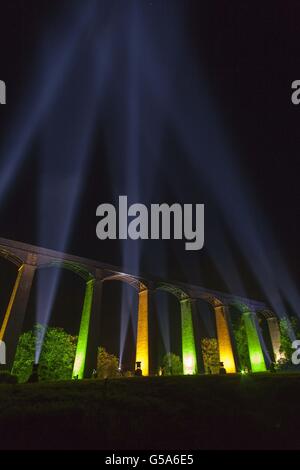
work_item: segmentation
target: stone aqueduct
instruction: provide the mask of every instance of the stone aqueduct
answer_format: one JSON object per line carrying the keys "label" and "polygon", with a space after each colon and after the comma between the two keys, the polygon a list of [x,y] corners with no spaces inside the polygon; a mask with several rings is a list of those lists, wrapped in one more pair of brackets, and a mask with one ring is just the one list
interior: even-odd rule
{"label": "stone aqueduct", "polygon": [[198,298],[209,302],[214,310],[220,359],[228,372],[236,372],[237,366],[228,319],[228,307],[235,306],[244,317],[252,372],[266,371],[268,359],[262,346],[262,337],[258,321],[257,314],[263,315],[267,321],[274,357],[279,359],[280,335],[277,317],[263,303],[183,283],[170,283],[159,280],[149,280],[131,275],[112,266],[95,261],[22,243],[0,238],[0,255],[15,264],[18,270],[16,279],[0,330],[0,339],[6,343],[7,368],[12,367],[19,338],[21,333],[34,275],[37,269],[56,266],[73,271],[85,281],[86,285],[73,374],[79,378],[86,376],[96,355],[97,345],[97,328],[101,304],[101,294],[103,282],[111,280],[118,280],[128,283],[136,289],[138,294],[138,316],[136,350],[136,361],[140,361],[144,376],[149,374],[148,318],[149,298],[156,290],[163,290],[175,295],[180,304],[181,314],[182,360],[185,375],[197,372],[197,360],[193,321],[193,309]]}

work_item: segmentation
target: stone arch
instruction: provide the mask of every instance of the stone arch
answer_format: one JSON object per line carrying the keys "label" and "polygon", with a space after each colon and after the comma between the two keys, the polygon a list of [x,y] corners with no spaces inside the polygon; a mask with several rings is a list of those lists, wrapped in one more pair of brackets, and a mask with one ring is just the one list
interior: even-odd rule
{"label": "stone arch", "polygon": [[155,290],[160,290],[168,292],[173,295],[180,301],[190,299],[190,297],[186,291],[179,287],[175,285],[167,283],[161,282],[160,282],[155,285]]}
{"label": "stone arch", "polygon": [[148,289],[148,287],[146,284],[136,277],[123,273],[119,273],[115,272],[117,273],[110,273],[103,277],[102,282],[109,281],[119,281],[124,282],[135,288],[139,293],[143,291]]}
{"label": "stone arch", "polygon": [[8,304],[4,307],[5,311],[4,312],[4,316],[0,324],[0,340],[3,339],[4,334],[6,326],[10,313],[11,308],[15,297],[22,273],[22,267],[24,262],[21,258],[11,251],[4,247],[0,245],[0,257],[11,265],[13,269],[15,269],[13,276],[13,283],[11,293],[10,291],[8,299]]}
{"label": "stone arch", "polygon": [[89,280],[95,279],[95,276],[84,266],[80,264],[65,260],[55,259],[49,261],[48,262],[38,263],[36,267],[38,269],[44,269],[53,267],[56,268],[65,269],[71,271],[76,274],[80,277],[86,282],[91,281]]}
{"label": "stone arch", "polygon": [[269,347],[270,353],[274,362],[280,361],[280,360],[285,358],[284,352],[280,351],[281,343],[281,337],[279,320],[275,313],[271,310],[267,308],[264,308],[257,311],[257,315],[258,315],[265,328],[266,342]]}
{"label": "stone arch", "polygon": [[182,351],[183,371],[185,375],[196,374],[198,369],[197,364],[197,357],[195,343],[193,320],[192,316],[193,306],[193,301],[186,291],[177,285],[160,282],[155,285],[155,290],[161,290],[169,293],[175,296],[178,300],[180,304],[181,316]]}
{"label": "stone arch", "polygon": [[277,317],[273,311],[267,308],[265,308],[257,311],[257,314],[260,315],[266,319],[277,318]]}
{"label": "stone arch", "polygon": [[109,272],[102,278],[102,282],[109,281],[121,281],[133,287],[138,292],[138,316],[137,327],[136,350],[136,363],[140,363],[140,367],[144,376],[149,375],[149,303],[148,286],[138,278],[134,276],[119,272]]}
{"label": "stone arch", "polygon": [[[6,260],[16,266],[17,271],[16,276],[12,290],[6,310],[1,324],[0,325],[0,340],[1,342],[4,338],[7,343],[6,332],[7,334],[7,327],[11,317],[19,286],[23,275],[24,275],[24,271],[27,271],[27,266],[25,266],[25,261],[14,252],[1,245],[0,246],[0,257]],[[14,353],[16,348],[15,343],[12,348],[9,343],[8,354],[8,366],[10,367],[12,364],[11,358],[10,356],[14,357]],[[26,305],[27,299],[23,296],[22,300],[24,305]],[[17,329],[15,326],[12,329],[14,333]],[[14,341],[17,344],[18,339]],[[31,269],[31,267],[28,268]]]}
{"label": "stone arch", "polygon": [[229,324],[229,314],[227,304],[222,298],[221,296],[211,292],[204,292],[199,293],[198,298],[205,301],[213,307],[214,312],[218,343],[220,362],[223,363],[224,367],[228,373],[236,373],[236,361],[235,356],[233,350],[233,344],[232,337]]}
{"label": "stone arch", "polygon": [[238,300],[232,299],[234,300],[229,300],[227,304],[229,308],[230,307],[234,307],[242,316],[245,313],[251,312],[255,312],[254,311],[249,304],[246,303]]}
{"label": "stone arch", "polygon": [[222,297],[218,297],[214,294],[203,292],[198,295],[198,298],[205,301],[211,305],[213,307],[219,307],[224,306],[224,304],[221,298]]}
{"label": "stone arch", "polygon": [[12,252],[1,246],[0,247],[0,257],[6,259],[15,265],[19,268],[23,265],[24,261],[22,259]]}
{"label": "stone arch", "polygon": [[95,276],[89,271],[87,267],[82,264],[58,258],[56,259],[50,259],[36,264],[36,269],[46,269],[53,268],[64,269],[72,272],[81,278],[85,283],[85,291],[82,310],[76,351],[72,376],[81,379],[84,377],[88,341],[90,330],[90,322],[93,303],[95,280],[96,282]]}

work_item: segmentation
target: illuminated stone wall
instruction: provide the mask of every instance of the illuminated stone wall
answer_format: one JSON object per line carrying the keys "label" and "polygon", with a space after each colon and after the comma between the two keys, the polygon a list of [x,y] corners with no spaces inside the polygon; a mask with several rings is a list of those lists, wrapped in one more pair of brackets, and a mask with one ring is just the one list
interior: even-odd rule
{"label": "illuminated stone wall", "polygon": [[283,358],[284,358],[284,354],[280,352],[281,339],[280,338],[280,331],[278,322],[277,318],[273,317],[271,318],[267,318],[267,322],[269,330],[272,346],[273,351],[275,359],[275,361],[277,361]]}
{"label": "illuminated stone wall", "polygon": [[183,371],[185,375],[194,374],[197,372],[197,361],[194,336],[194,331],[192,317],[192,303],[190,299],[184,299],[180,301],[181,309],[181,317],[182,339],[182,349]]}
{"label": "illuminated stone wall", "polygon": [[224,367],[228,373],[236,373],[236,367],[233,353],[231,340],[228,326],[227,315],[227,310],[225,306],[221,305],[219,306],[214,306],[215,314],[217,331],[219,350],[220,361],[224,363]]}
{"label": "illuminated stone wall", "polygon": [[262,349],[261,346],[258,333],[257,331],[256,318],[254,313],[249,311],[250,312],[244,312],[243,315],[247,337],[249,354],[252,372],[262,372],[267,370]]}
{"label": "illuminated stone wall", "polygon": [[84,373],[86,357],[87,348],[89,332],[90,321],[91,311],[93,299],[93,294],[95,279],[91,279],[87,281],[83,306],[81,321],[76,352],[73,370],[73,377],[78,377],[78,379],[82,379],[84,377]]}
{"label": "illuminated stone wall", "polygon": [[139,292],[138,318],[137,333],[136,356],[136,361],[142,362],[141,363],[142,374],[146,376],[149,375],[149,365],[148,326],[148,291],[149,290],[145,289]]}

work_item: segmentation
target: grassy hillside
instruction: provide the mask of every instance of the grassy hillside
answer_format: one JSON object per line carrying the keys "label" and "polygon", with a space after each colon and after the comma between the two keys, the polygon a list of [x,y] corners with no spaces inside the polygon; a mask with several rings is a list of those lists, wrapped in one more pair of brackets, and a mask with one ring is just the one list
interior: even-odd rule
{"label": "grassy hillside", "polygon": [[0,386],[0,448],[61,449],[92,448],[109,449],[159,449],[286,448],[300,448],[300,374],[257,374],[246,376],[193,376],[116,379],[106,382],[97,380]]}

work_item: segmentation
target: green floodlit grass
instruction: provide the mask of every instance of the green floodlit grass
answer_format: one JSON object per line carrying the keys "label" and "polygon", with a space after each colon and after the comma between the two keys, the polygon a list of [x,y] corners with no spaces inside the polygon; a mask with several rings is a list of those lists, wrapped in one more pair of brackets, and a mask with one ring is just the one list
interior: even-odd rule
{"label": "green floodlit grass", "polygon": [[0,386],[0,449],[6,449],[150,449],[273,449],[300,449],[300,374],[277,374],[263,373],[251,375],[157,377],[117,379],[106,381],[94,380]]}

